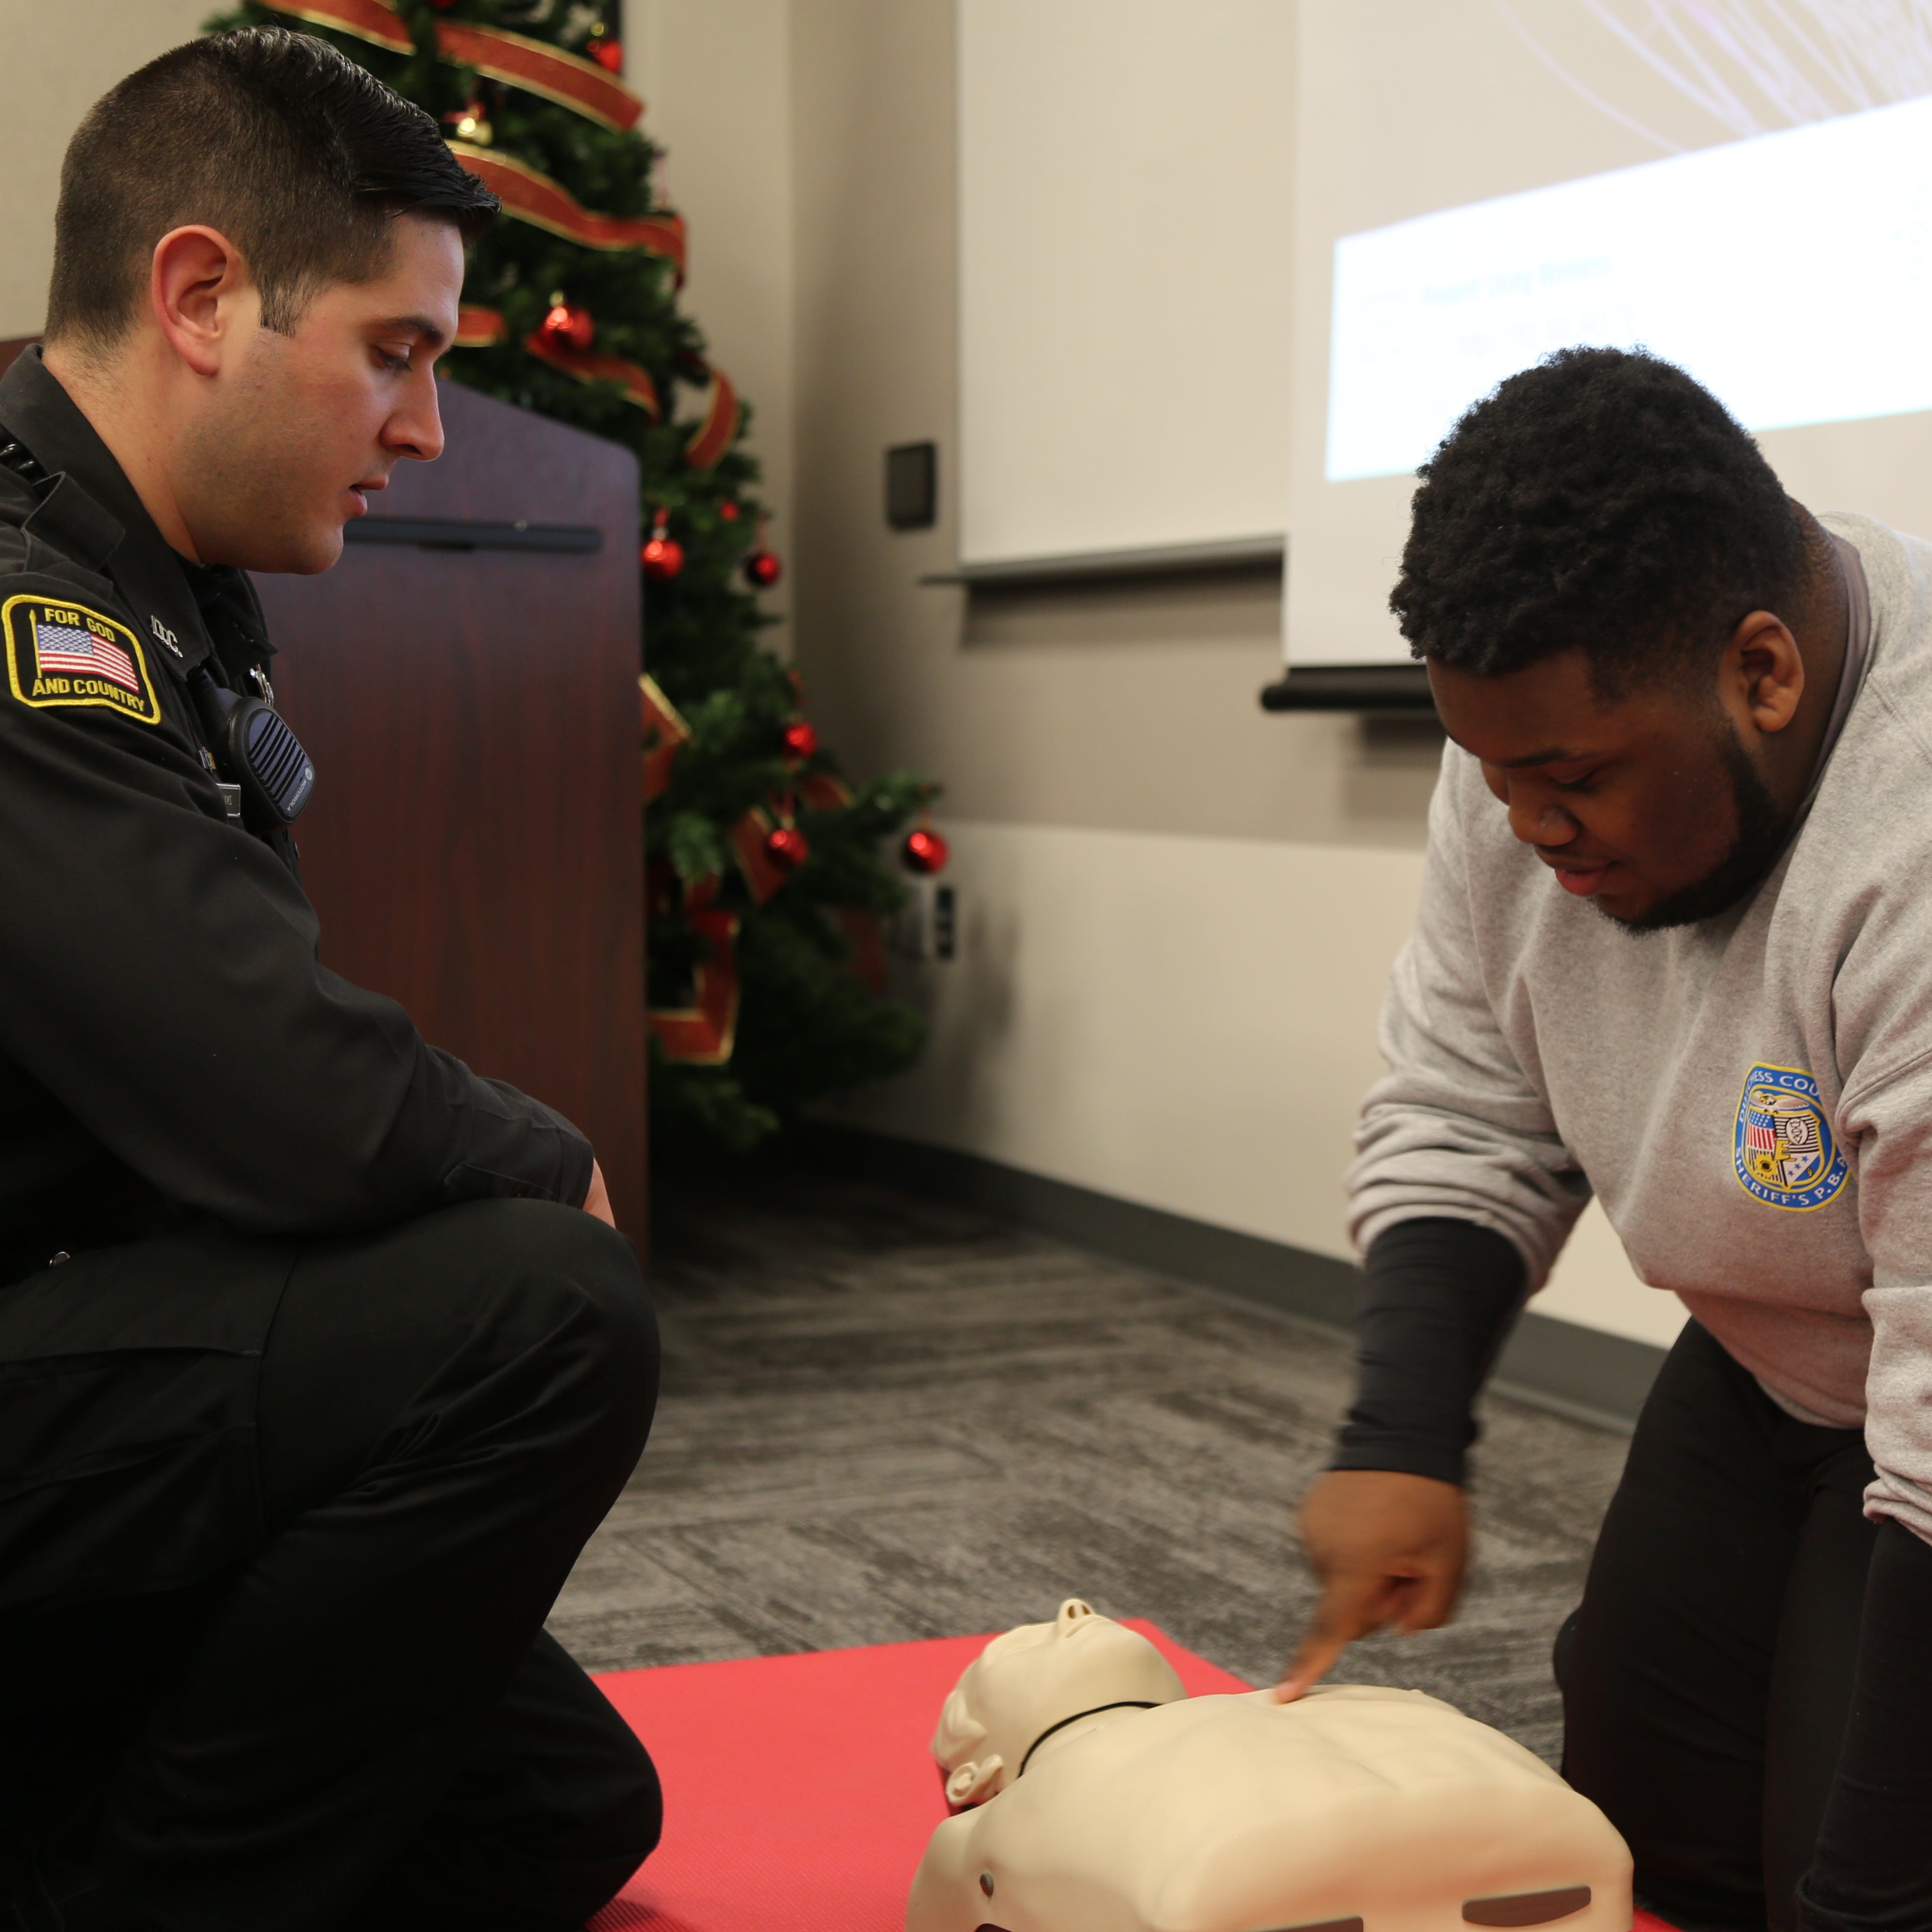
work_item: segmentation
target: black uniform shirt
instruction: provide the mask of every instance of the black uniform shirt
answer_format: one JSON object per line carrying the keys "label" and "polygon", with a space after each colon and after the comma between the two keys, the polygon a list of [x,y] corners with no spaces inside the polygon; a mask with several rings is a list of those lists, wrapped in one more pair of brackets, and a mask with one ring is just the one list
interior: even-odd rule
{"label": "black uniform shirt", "polygon": [[251,586],[241,572],[192,566],[167,545],[116,460],[34,350],[0,380],[0,444],[15,440],[38,464],[40,481],[0,468],[0,1280],[44,1264],[52,1253],[124,1240],[202,1216],[256,1234],[320,1234],[375,1228],[466,1199],[512,1193],[580,1203],[592,1174],[590,1146],[562,1117],[427,1044],[396,1003],[351,986],[318,963],[316,917],[298,885],[287,832],[230,820],[186,680],[201,663],[230,688],[246,689],[270,652]]}

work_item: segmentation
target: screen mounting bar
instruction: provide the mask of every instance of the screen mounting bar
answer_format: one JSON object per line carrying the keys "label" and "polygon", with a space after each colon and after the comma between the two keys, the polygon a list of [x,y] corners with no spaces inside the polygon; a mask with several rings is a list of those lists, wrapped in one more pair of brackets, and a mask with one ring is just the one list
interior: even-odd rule
{"label": "screen mounting bar", "polygon": [[1277,535],[1212,542],[1144,547],[962,564],[952,572],[922,575],[921,584],[1012,588],[1147,577],[1280,569],[1285,554],[1286,537]]}
{"label": "screen mounting bar", "polygon": [[1433,715],[1435,709],[1425,667],[1420,663],[1408,664],[1289,667],[1280,680],[1264,687],[1260,694],[1261,706],[1270,712],[1312,710],[1390,712]]}

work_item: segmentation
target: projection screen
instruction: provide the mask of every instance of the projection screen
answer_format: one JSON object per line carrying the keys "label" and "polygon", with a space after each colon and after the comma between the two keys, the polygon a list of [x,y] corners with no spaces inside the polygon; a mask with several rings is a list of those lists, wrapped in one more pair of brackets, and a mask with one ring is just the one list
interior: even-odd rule
{"label": "projection screen", "polygon": [[1286,648],[1295,667],[1408,662],[1385,604],[1404,538],[1414,471],[1472,400],[1551,349],[1577,342],[1646,346],[1697,375],[1754,431],[1790,492],[1815,508],[1853,508],[1932,535],[1932,0],[1300,0],[1295,208],[1297,229]]}

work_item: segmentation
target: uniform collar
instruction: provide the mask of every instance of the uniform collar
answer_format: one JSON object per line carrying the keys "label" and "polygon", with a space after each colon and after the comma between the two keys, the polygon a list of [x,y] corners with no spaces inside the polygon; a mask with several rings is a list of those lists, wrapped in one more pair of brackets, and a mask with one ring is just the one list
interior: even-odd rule
{"label": "uniform collar", "polygon": [[[20,354],[0,382],[0,424],[27,448],[48,475],[62,478],[34,516],[48,515],[56,526],[70,528],[86,518],[91,548],[100,550],[106,535],[98,518],[86,519],[86,510],[62,504],[62,495],[74,485],[120,526],[120,540],[98,562],[118,589],[152,656],[180,676],[210,656],[212,646],[196,592],[237,573],[207,570],[189,563],[166,542],[118,463],[34,346]],[[54,527],[44,532],[59,542]]]}

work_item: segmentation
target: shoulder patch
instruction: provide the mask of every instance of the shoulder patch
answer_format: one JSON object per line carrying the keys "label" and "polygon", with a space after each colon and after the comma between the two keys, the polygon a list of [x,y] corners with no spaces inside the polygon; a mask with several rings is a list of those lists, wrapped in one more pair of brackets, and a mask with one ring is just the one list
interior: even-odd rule
{"label": "shoulder patch", "polygon": [[17,595],[0,604],[0,631],[3,631],[8,684],[14,699],[33,708],[101,707],[146,724],[158,724],[163,714],[140,642],[127,626],[87,607],[36,595]]}

